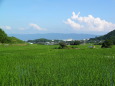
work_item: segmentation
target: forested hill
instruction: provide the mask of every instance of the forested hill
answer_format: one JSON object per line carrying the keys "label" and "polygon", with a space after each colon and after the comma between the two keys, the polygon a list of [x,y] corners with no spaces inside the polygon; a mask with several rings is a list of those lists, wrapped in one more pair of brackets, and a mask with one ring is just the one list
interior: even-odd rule
{"label": "forested hill", "polygon": [[7,35],[0,27],[0,43],[23,43],[25,42],[15,37],[11,37],[7,36]]}
{"label": "forested hill", "polygon": [[94,41],[99,40],[107,40],[108,39],[113,41],[115,45],[115,30],[112,31],[102,36],[94,38],[91,38],[90,41],[96,40]]}

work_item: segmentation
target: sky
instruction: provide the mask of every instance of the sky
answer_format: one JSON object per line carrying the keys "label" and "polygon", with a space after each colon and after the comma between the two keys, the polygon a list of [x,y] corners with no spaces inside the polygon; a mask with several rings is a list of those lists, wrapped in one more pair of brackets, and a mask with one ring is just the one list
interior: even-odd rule
{"label": "sky", "polygon": [[107,33],[115,29],[115,0],[0,0],[0,28],[1,28],[8,34],[27,34],[46,33],[70,33],[85,34],[89,34],[102,35]]}

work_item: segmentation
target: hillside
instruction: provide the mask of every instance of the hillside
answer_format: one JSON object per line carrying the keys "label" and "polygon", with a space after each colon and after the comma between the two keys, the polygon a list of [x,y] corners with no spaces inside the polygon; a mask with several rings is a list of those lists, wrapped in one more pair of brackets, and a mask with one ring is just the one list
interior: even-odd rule
{"label": "hillside", "polygon": [[8,37],[6,33],[0,28],[0,43],[3,43],[8,42]]}
{"label": "hillside", "polygon": [[0,27],[0,43],[23,43],[25,42],[15,37],[9,37]]}
{"label": "hillside", "polygon": [[19,43],[25,43],[25,42],[15,37],[9,37],[10,43],[16,44]]}
{"label": "hillside", "polygon": [[115,30],[112,31],[102,36],[97,37],[95,38],[91,38],[90,41],[98,41],[105,40],[109,39],[113,41],[114,45],[115,43]]}

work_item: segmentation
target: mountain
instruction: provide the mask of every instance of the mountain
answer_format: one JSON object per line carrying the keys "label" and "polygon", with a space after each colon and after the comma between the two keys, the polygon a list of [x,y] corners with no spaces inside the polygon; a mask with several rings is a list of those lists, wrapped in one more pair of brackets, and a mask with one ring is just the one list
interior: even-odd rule
{"label": "mountain", "polygon": [[92,38],[97,36],[96,35],[84,34],[78,34],[72,33],[68,34],[60,33],[47,33],[45,34],[9,34],[9,36],[13,36],[19,38],[19,39],[27,41],[28,40],[32,40],[37,39],[44,38],[52,40],[56,39],[61,40],[68,39],[72,39],[79,40]]}
{"label": "mountain", "polygon": [[94,41],[99,40],[97,41],[104,40],[108,40],[106,39],[112,40],[115,45],[115,30],[112,31],[102,36],[97,37],[95,38],[91,38],[90,41]]}

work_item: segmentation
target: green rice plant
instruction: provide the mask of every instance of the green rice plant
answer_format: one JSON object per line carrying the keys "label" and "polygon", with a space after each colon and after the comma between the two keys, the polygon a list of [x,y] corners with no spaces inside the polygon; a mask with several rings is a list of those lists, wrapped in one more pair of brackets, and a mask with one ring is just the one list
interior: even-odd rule
{"label": "green rice plant", "polygon": [[115,84],[115,55],[114,50],[115,52],[115,46],[112,47],[114,48],[108,49],[101,49],[99,45],[94,49],[89,49],[88,46],[90,45],[82,45],[76,46],[80,49],[54,49],[54,47],[58,47],[58,45],[27,45],[23,46],[11,45],[6,46],[2,45],[0,45],[0,86],[114,86]]}

